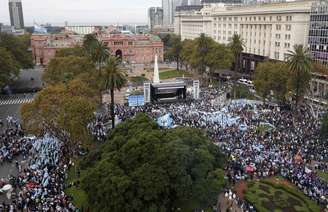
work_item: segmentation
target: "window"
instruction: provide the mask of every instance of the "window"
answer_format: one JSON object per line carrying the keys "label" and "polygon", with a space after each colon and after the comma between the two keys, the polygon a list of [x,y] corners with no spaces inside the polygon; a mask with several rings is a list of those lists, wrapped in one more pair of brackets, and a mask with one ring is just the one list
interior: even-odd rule
{"label": "window", "polygon": [[276,25],[276,30],[281,30],[281,25],[279,24]]}
{"label": "window", "polygon": [[274,52],[274,58],[277,60],[279,60],[279,52]]}
{"label": "window", "polygon": [[275,46],[278,47],[280,47],[280,42],[275,42]]}
{"label": "window", "polygon": [[280,39],[280,34],[277,34],[275,35],[276,39]]}
{"label": "window", "polygon": [[287,25],[285,26],[287,31],[290,31],[291,29],[291,25]]}
{"label": "window", "polygon": [[285,48],[290,48],[290,43],[286,43],[284,44]]}
{"label": "window", "polygon": [[131,42],[128,42],[128,45],[133,45],[133,42],[129,41]]}
{"label": "window", "polygon": [[284,53],[284,61],[287,61],[289,56],[287,53]]}
{"label": "window", "polygon": [[291,39],[291,35],[290,34],[286,34],[285,37],[286,40],[290,40]]}
{"label": "window", "polygon": [[277,21],[281,21],[281,19],[282,21],[281,16],[277,16],[276,19]]}

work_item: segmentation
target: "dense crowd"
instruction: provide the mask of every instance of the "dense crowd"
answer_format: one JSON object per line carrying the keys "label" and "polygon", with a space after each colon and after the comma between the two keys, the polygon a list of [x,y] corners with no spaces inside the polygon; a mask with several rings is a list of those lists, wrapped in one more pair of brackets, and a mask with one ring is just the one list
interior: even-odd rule
{"label": "dense crowd", "polygon": [[[276,175],[281,175],[297,186],[308,196],[322,206],[326,207],[328,203],[328,185],[315,174],[319,170],[327,172],[328,150],[328,141],[323,141],[319,138],[320,118],[314,117],[309,107],[301,107],[297,113],[270,105],[265,105],[255,101],[234,101],[222,107],[215,104],[219,91],[215,89],[208,89],[201,92],[201,99],[168,104],[155,104],[138,107],[130,107],[119,105],[115,107],[116,118],[121,121],[131,118],[139,112],[143,112],[156,119],[170,113],[173,120],[173,126],[187,126],[204,129],[217,145],[229,158],[226,173],[230,183],[236,183],[241,180],[261,178]],[[22,161],[16,162],[19,175],[6,182],[1,180],[0,185],[3,186],[8,183],[14,186],[9,204],[0,203],[0,210],[11,211],[17,210],[36,211],[72,211],[77,210],[64,193],[66,172],[70,165],[69,160],[65,155],[69,155],[61,142],[47,134],[41,139],[26,137],[17,121],[9,116],[5,124],[0,120],[0,163],[15,161],[19,154],[23,157]],[[95,121],[90,123],[88,127],[94,137],[98,140],[104,140],[108,133],[104,123],[108,120],[109,116],[96,116]],[[244,211],[252,211],[253,207],[240,199],[233,197]]]}
{"label": "dense crowd", "polygon": [[76,209],[70,201],[69,197],[64,194],[65,184],[65,175],[68,168],[64,155],[68,155],[60,141],[46,134],[45,136],[39,139],[32,137],[24,137],[24,134],[18,122],[9,116],[6,123],[1,122],[0,131],[1,158],[3,162],[15,162],[18,174],[15,176],[10,176],[6,179],[1,179],[0,184],[1,188],[1,192],[6,193],[8,199],[2,198],[3,201],[0,201],[0,211],[76,211]]}
{"label": "dense crowd", "polygon": [[319,138],[320,118],[314,117],[310,107],[304,106],[297,112],[280,108],[274,105],[263,105],[262,103],[254,101],[238,101],[232,102],[227,106],[219,108],[214,103],[217,92],[214,88],[201,93],[201,99],[197,101],[168,104],[149,105],[141,107],[132,108],[121,106],[116,106],[116,113],[119,119],[124,120],[132,117],[139,112],[144,112],[156,119],[168,113],[172,115],[174,126],[187,126],[205,129],[213,140],[230,159],[227,169],[227,174],[228,178],[232,183],[251,178],[259,178],[280,175],[289,180],[297,186],[308,196],[319,204],[324,207],[328,206],[328,184],[315,174],[318,169],[327,172],[328,150],[328,142],[324,141]]}

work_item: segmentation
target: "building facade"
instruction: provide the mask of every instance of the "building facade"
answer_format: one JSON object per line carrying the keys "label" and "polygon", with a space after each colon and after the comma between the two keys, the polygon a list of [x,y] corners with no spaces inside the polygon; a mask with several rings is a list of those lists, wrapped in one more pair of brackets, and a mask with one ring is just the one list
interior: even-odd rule
{"label": "building facade", "polygon": [[201,11],[191,12],[183,12],[177,13],[175,20],[175,33],[180,35],[184,39],[193,39],[198,37],[202,32],[216,41],[223,44],[228,44],[234,34],[240,34],[245,43],[242,65],[243,70],[253,71],[257,63],[267,58],[277,60],[283,61],[287,59],[287,54],[289,50],[293,50],[294,45],[299,44],[307,46],[308,40],[310,16],[312,1],[294,1],[296,2],[274,3],[267,4],[238,6],[231,4],[206,4]]}
{"label": "building facade", "polygon": [[9,10],[11,26],[15,27],[15,29],[24,29],[24,22],[23,11],[22,4],[21,0],[9,0]]}
{"label": "building facade", "polygon": [[309,38],[308,42],[311,53],[314,60],[323,64],[328,67],[328,1],[318,1],[314,2],[311,9],[310,20],[310,25]]}
{"label": "building facade", "polygon": [[[108,47],[112,55],[119,57],[123,61],[127,63],[144,64],[148,64],[154,61],[155,55],[158,55],[158,60],[163,62],[163,44],[159,37],[150,35],[136,35],[114,34],[98,34],[98,39],[104,42]],[[47,65],[51,59],[55,57],[57,51],[64,48],[69,48],[82,45],[84,36],[80,35],[76,35],[64,33],[65,34],[55,34],[51,35],[47,34],[33,34],[31,37],[31,47],[35,64]]]}
{"label": "building facade", "polygon": [[160,7],[150,7],[148,11],[148,19],[150,30],[153,30],[155,26],[163,26],[163,9]]}

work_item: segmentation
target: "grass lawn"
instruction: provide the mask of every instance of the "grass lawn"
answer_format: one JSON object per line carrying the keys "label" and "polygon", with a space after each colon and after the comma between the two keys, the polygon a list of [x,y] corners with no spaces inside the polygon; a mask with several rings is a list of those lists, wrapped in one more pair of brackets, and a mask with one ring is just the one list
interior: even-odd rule
{"label": "grass lawn", "polygon": [[180,77],[189,77],[193,76],[188,72],[184,71],[171,70],[167,70],[169,71],[161,71],[159,75],[160,75],[160,80],[170,79]]}
{"label": "grass lawn", "polygon": [[258,211],[263,212],[320,212],[320,207],[314,202],[307,197],[300,191],[295,187],[291,185],[287,185],[278,179],[277,181],[267,180],[255,181],[248,183],[248,187],[246,191],[245,196],[246,200],[253,204]]}
{"label": "grass lawn", "polygon": [[318,171],[317,173],[319,177],[323,180],[328,183],[328,173],[326,172]]}

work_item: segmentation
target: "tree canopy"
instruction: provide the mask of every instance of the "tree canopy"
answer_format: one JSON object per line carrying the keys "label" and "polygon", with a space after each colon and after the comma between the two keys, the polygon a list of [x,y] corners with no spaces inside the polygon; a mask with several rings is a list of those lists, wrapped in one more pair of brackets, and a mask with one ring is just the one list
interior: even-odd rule
{"label": "tree canopy", "polygon": [[272,91],[274,97],[281,102],[285,101],[289,91],[288,88],[289,72],[288,67],[285,63],[279,62],[274,62],[269,61],[263,62],[258,64],[255,71],[254,78],[254,83],[257,93],[264,99],[268,97]]}
{"label": "tree canopy", "polygon": [[93,113],[96,108],[96,104],[97,100],[95,91],[89,88],[87,84],[77,79],[72,81],[67,85],[60,83],[47,87],[38,93],[34,101],[30,103],[22,105],[21,110],[22,123],[27,132],[39,135],[46,129],[59,138],[71,142],[69,143],[82,142],[88,137],[87,125],[94,117]]}
{"label": "tree canopy", "polygon": [[118,125],[113,132],[107,142],[97,150],[93,151],[80,163],[81,169],[85,169],[85,174],[82,179],[81,187],[87,194],[89,207],[96,211],[173,211],[179,208],[185,210],[204,209],[216,203],[217,195],[225,183],[223,170],[224,160],[217,146],[210,142],[199,129],[187,128],[179,128],[167,130],[160,130],[156,123],[143,114],[138,114],[135,118]]}
{"label": "tree canopy", "polygon": [[5,86],[5,85],[19,75],[19,65],[16,61],[12,54],[7,50],[4,48],[0,47],[0,89]]}
{"label": "tree canopy", "polygon": [[4,48],[9,52],[10,52],[15,59],[19,65],[20,68],[32,68],[33,66],[33,62],[32,55],[30,51],[28,51],[29,46],[28,39],[29,37],[24,36],[20,37],[21,36],[16,37],[12,35],[5,33],[0,33],[0,47]]}
{"label": "tree canopy", "polygon": [[[90,76],[94,74],[95,72],[95,67],[91,60],[86,57],[66,56],[64,57],[56,57],[52,59],[46,68],[43,77],[44,82],[52,85],[58,83],[66,82],[76,77],[81,74],[85,73],[89,75]],[[69,77],[71,79],[66,79]]]}

